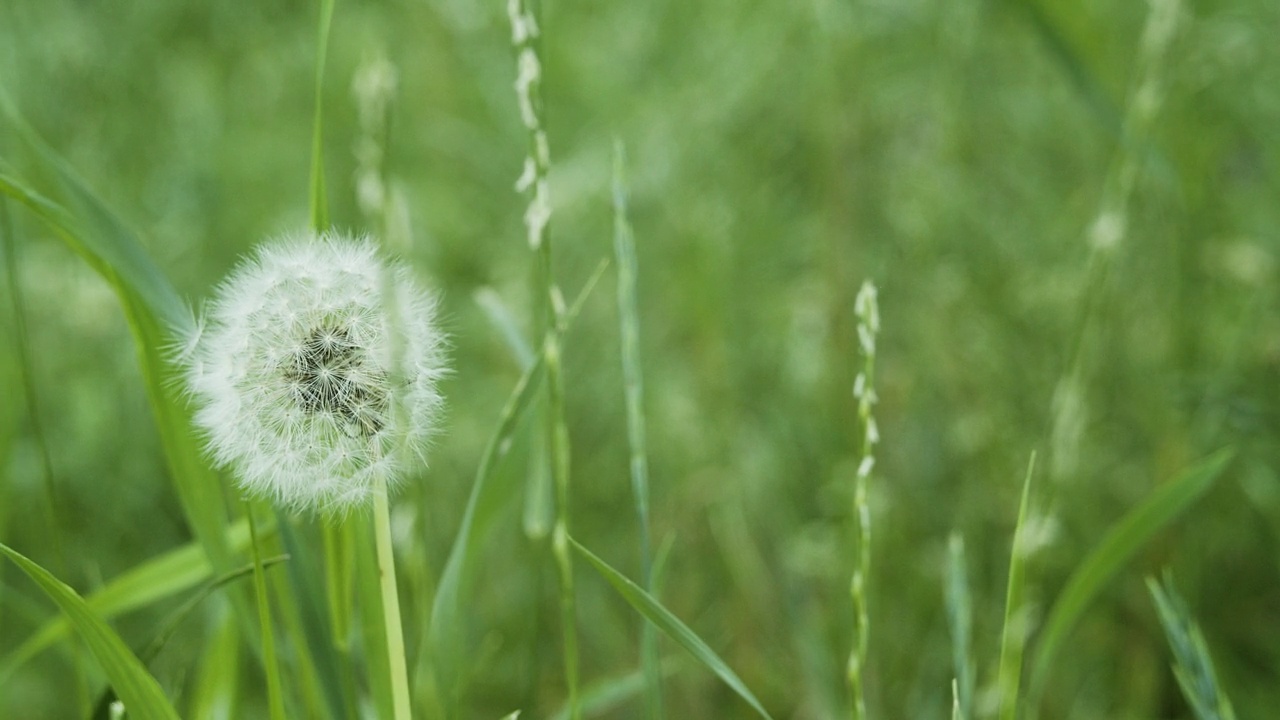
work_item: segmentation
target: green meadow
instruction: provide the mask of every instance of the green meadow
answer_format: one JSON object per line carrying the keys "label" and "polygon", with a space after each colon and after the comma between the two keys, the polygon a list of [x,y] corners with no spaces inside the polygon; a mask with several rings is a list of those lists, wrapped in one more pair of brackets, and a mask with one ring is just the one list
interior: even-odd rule
{"label": "green meadow", "polygon": [[[0,1],[0,719],[194,718],[704,719],[1219,719],[1274,717],[1280,701],[1280,25],[1274,0],[870,0],[578,2],[555,0]],[[238,261],[271,237],[331,229],[371,237],[434,294],[451,368],[438,386],[446,405],[425,457],[390,496],[389,514],[297,512],[240,491],[235,470],[213,462],[180,369],[184,331]]]}

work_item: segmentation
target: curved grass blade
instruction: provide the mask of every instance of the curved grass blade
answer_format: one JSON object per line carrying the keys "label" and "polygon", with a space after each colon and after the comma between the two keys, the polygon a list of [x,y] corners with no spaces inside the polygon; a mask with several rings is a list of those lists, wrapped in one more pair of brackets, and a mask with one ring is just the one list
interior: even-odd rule
{"label": "curved grass blade", "polygon": [[190,720],[227,720],[231,715],[231,709],[237,706],[241,660],[239,624],[234,616],[222,611],[215,627],[207,637],[201,656],[187,715]]}
{"label": "curved grass blade", "polygon": [[[223,575],[207,583],[194,593],[177,608],[170,612],[161,623],[158,630],[153,638],[137,657],[145,666],[153,662],[171,638],[190,616],[194,610],[219,588],[253,573],[255,568],[250,564]],[[115,689],[109,687],[103,692],[95,706],[92,717],[96,719],[104,719],[109,717],[109,705],[118,698]],[[280,555],[262,560],[262,565],[264,569],[289,559],[289,555]]]}
{"label": "curved grass blade", "polygon": [[1025,536],[1031,486],[1035,465],[1036,455],[1033,451],[1026,473],[1011,550],[997,684],[1000,698],[1000,708],[999,717],[1003,720],[1016,720],[1018,713],[1018,702],[1024,650],[1030,629],[1028,616],[1023,600],[1025,581],[1025,568],[1028,552]]}
{"label": "curved grass blade", "polygon": [[[639,528],[640,573],[647,593],[657,596],[653,585],[649,510],[650,498],[645,420],[643,402],[643,377],[640,349],[640,326],[637,295],[638,271],[634,234],[628,215],[628,189],[624,145],[615,138],[613,191],[615,255],[618,263],[618,280],[617,295],[621,339],[625,402],[626,406],[632,491]],[[641,629],[641,656],[646,678],[646,694],[647,716],[651,720],[661,720],[663,713],[662,692],[656,629],[646,622]]]}
{"label": "curved grass blade", "polygon": [[[139,565],[117,576],[100,589],[88,595],[85,600],[94,612],[106,619],[143,607],[189,589],[213,576],[213,570],[203,549],[197,543],[189,543]],[[71,628],[66,618],[59,617],[48,622],[0,662],[0,684],[14,671],[41,651],[65,637]],[[249,536],[247,522],[241,521],[229,528],[227,543],[232,552],[241,553],[248,546]],[[264,536],[274,531],[274,525],[263,529]]]}
{"label": "curved grass blade", "polygon": [[502,337],[523,372],[534,363],[534,352],[516,323],[515,319],[497,291],[486,285],[473,293],[474,300],[484,313],[486,317]]}
{"label": "curved grass blade", "polygon": [[1056,654],[1076,623],[1090,603],[1147,541],[1201,497],[1228,465],[1235,453],[1234,448],[1224,448],[1186,471],[1176,479],[1155,489],[1146,500],[1121,519],[1077,568],[1056,600],[1045,624],[1043,633],[1036,649],[1032,669],[1031,696],[1033,704],[1039,700]]}
{"label": "curved grass blade", "polygon": [[613,568],[570,536],[569,542],[614,588],[628,603],[673,640],[682,646],[748,703],[762,718],[773,720],[755,696],[719,656],[698,636],[686,625],[636,584]]}
{"label": "curved grass blade", "polygon": [[94,655],[132,716],[138,720],[178,720],[178,715],[156,681],[115,632],[87,604],[76,592],[29,559],[0,542],[0,552],[21,568],[60,608]]}
{"label": "curved grass blade", "polygon": [[[234,561],[224,539],[228,521],[219,480],[203,460],[185,404],[173,398],[166,385],[169,369],[162,349],[170,345],[171,331],[191,325],[189,311],[165,276],[150,262],[137,239],[29,129],[23,134],[43,161],[45,167],[59,177],[67,195],[77,204],[78,215],[35,191],[14,176],[0,172],[0,190],[28,208],[111,285],[119,297],[133,335],[146,388],[173,483],[191,528],[218,570],[227,571],[234,567]],[[247,597],[237,598],[237,607],[242,614],[248,612]],[[82,225],[82,218],[93,221]]]}
{"label": "curved grass blade", "polygon": [[[459,694],[457,664],[461,653],[461,623],[459,618],[461,594],[474,573],[479,546],[511,494],[508,488],[491,481],[499,464],[510,451],[518,431],[536,403],[546,367],[545,353],[538,353],[535,360],[518,381],[500,415],[499,423],[483,454],[460,527],[456,535],[433,601],[428,637],[429,652],[422,656],[433,665],[439,691],[447,705],[455,702]],[[607,264],[602,262],[561,319],[566,329],[571,326]]]}
{"label": "curved grass blade", "polygon": [[[356,716],[355,698],[346,692],[350,686],[342,681],[341,660],[338,656],[338,648],[332,633],[334,628],[322,603],[327,593],[314,558],[314,550],[298,536],[284,513],[276,507],[276,522],[284,549],[291,559],[287,567],[287,587],[280,587],[290,595],[289,601],[281,602],[281,606],[293,609],[295,617],[285,616],[287,629],[295,641],[294,654],[306,654],[310,659],[308,666],[313,667],[329,718],[338,718]],[[339,592],[340,597],[349,597],[343,587]],[[307,677],[313,673],[302,673]]]}
{"label": "curved grass blade", "polygon": [[542,355],[521,377],[502,411],[498,427],[488,444],[482,458],[463,518],[440,581],[432,608],[429,637],[431,655],[440,688],[447,702],[451,704],[458,695],[456,662],[460,654],[461,637],[460,594],[474,572],[479,545],[501,509],[505,493],[501,487],[491,481],[498,463],[508,454],[516,433],[537,395],[546,366]]}

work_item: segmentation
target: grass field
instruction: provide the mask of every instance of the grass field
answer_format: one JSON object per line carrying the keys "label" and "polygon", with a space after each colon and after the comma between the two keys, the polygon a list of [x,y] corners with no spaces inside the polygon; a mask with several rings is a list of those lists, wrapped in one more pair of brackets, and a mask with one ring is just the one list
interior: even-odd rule
{"label": "grass field", "polygon": [[[0,1],[0,551],[0,719],[104,717],[112,686],[133,718],[392,718],[402,690],[419,718],[789,718],[1270,718],[1280,706],[1280,128],[1280,5],[1268,0],[1110,2],[1050,0],[542,3],[530,34],[520,1],[336,2],[325,34],[320,2]],[[212,465],[173,361],[174,329],[260,241],[328,226],[374,237],[436,295],[452,371],[439,384],[447,406],[427,459],[391,497],[387,524],[365,507],[338,519],[283,509],[239,492],[234,470]],[[379,579],[375,534],[393,544],[404,650],[388,649],[387,594]],[[856,306],[864,281],[878,288],[878,330]],[[529,203],[551,221],[529,230]]]}

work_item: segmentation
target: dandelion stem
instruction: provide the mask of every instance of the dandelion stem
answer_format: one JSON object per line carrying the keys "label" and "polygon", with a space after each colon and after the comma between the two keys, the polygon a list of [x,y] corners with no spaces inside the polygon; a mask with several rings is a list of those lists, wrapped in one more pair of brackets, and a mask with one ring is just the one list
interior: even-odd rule
{"label": "dandelion stem", "polygon": [[374,525],[379,578],[393,696],[394,718],[398,720],[407,720],[411,717],[409,688],[401,617],[395,572],[390,523],[388,494],[385,479],[380,477],[374,492]]}

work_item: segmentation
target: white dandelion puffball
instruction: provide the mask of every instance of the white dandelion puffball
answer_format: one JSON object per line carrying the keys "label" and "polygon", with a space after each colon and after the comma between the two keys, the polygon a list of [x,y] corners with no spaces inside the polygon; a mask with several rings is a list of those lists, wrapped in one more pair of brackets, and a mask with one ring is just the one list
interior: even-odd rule
{"label": "white dandelion puffball", "polygon": [[205,434],[214,462],[233,470],[243,490],[291,508],[341,513],[367,503],[382,481],[393,487],[411,468],[425,464],[425,449],[442,403],[436,386],[444,373],[443,337],[434,324],[434,302],[403,265],[383,260],[372,241],[328,233],[320,236],[307,232],[268,242],[240,263],[219,287],[181,352],[187,389],[195,406],[195,423]]}

